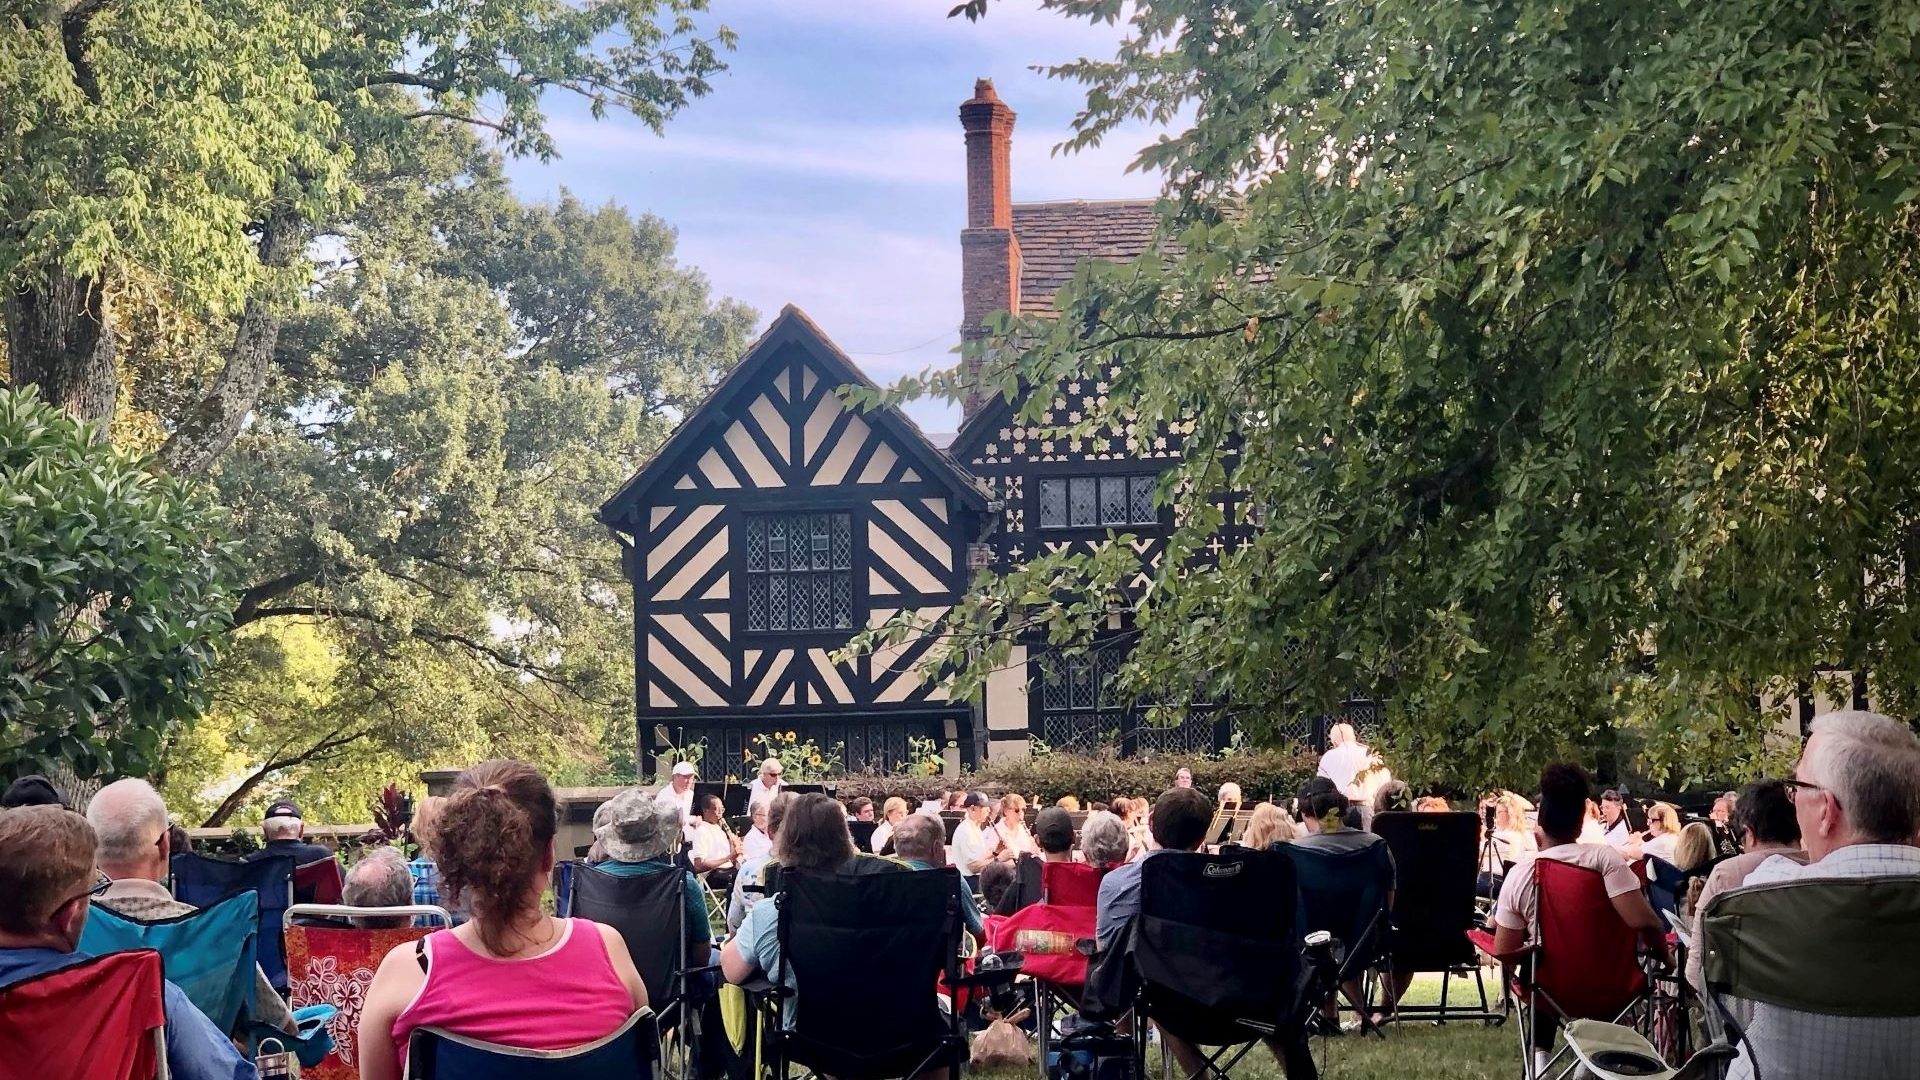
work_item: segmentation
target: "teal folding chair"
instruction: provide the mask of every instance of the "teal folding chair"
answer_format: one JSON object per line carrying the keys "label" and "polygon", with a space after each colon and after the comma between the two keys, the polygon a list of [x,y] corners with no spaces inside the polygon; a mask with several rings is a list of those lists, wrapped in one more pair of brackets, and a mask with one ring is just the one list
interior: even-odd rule
{"label": "teal folding chair", "polygon": [[151,922],[133,921],[96,904],[89,911],[79,944],[81,950],[95,955],[150,948],[160,953],[165,974],[222,1032],[234,1032],[254,1011],[256,944],[258,913],[256,896],[251,890],[182,916]]}

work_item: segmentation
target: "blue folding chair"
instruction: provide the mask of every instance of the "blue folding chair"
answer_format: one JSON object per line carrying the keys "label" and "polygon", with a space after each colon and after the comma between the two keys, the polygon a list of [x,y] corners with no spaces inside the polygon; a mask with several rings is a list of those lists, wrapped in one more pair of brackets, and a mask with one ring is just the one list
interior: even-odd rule
{"label": "blue folding chair", "polygon": [[190,914],[152,922],[133,921],[96,904],[90,910],[78,944],[81,951],[97,955],[140,949],[157,950],[162,959],[165,974],[222,1032],[234,1032],[243,1020],[251,1017],[255,1007],[254,940],[258,925],[256,899],[252,892],[244,892]]}
{"label": "blue folding chair", "polygon": [[171,890],[177,900],[205,909],[245,890],[255,893],[258,907],[257,962],[274,988],[285,993],[289,983],[282,936],[285,914],[292,901],[293,857],[276,855],[248,862],[213,858],[193,853],[180,853],[171,858]]}
{"label": "blue folding chair", "polygon": [[614,1032],[590,1044],[562,1050],[529,1050],[490,1043],[432,1027],[416,1029],[409,1040],[404,1080],[652,1080],[660,1039],[652,1009],[642,1007]]}

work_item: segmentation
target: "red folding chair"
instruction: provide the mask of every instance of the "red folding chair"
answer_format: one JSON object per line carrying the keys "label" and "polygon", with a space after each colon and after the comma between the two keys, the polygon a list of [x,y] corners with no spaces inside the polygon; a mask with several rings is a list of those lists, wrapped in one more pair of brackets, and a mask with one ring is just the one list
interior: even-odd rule
{"label": "red folding chair", "polygon": [[1048,862],[1042,864],[1042,900],[1008,916],[989,919],[989,943],[995,952],[1017,951],[1025,958],[1023,972],[1035,981],[1035,1029],[1038,1034],[1038,1051],[1043,1061],[1052,1041],[1054,1021],[1063,999],[1077,1003],[1086,983],[1088,956],[1079,949],[1079,943],[1095,936],[1099,884],[1107,870],[1082,863]]}
{"label": "red folding chair", "polygon": [[162,965],[158,951],[134,950],[100,956],[0,988],[0,1063],[6,1076],[54,1078],[65,1080],[152,1080],[165,1077],[165,1023]]}
{"label": "red folding chair", "polygon": [[342,901],[344,884],[341,866],[337,859],[330,857],[295,867],[292,877],[292,885],[295,902],[302,904],[338,904]]}
{"label": "red folding chair", "polygon": [[1558,1076],[1568,1076],[1579,1066],[1562,1042],[1542,1071],[1534,1068],[1532,1035],[1536,1024],[1588,1019],[1618,1023],[1647,1001],[1649,984],[1637,954],[1639,934],[1621,920],[1608,895],[1600,872],[1542,857],[1533,864],[1538,898],[1538,935],[1534,943],[1505,955],[1495,951],[1492,934],[1478,929],[1467,934],[1479,950],[1500,961],[1511,975],[1510,992],[1518,1004],[1524,1075],[1530,1080],[1550,1075],[1563,1056],[1569,1061]]}
{"label": "red folding chair", "polygon": [[341,918],[355,916],[435,916],[451,927],[450,915],[439,907],[415,905],[392,908],[348,908],[330,905],[296,905],[289,910],[289,921],[283,932],[290,979],[290,1007],[297,1010],[314,1005],[332,1005],[337,1012],[327,1021],[334,1048],[316,1065],[303,1068],[302,1075],[307,1080],[358,1080],[357,1029],[366,991],[386,953],[430,933],[436,928],[410,926],[392,929],[365,929],[328,925],[300,925],[293,917]]}

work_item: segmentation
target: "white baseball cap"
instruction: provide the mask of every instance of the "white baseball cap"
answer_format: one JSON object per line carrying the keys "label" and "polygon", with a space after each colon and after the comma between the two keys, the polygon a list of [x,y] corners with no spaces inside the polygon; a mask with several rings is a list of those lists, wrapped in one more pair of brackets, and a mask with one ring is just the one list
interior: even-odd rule
{"label": "white baseball cap", "polygon": [[672,767],[672,775],[677,776],[697,776],[695,767],[691,762],[685,761],[681,761]]}

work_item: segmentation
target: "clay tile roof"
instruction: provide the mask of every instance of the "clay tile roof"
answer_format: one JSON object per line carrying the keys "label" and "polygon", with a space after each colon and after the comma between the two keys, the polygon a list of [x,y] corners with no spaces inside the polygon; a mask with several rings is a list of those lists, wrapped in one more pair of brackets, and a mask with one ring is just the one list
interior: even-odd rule
{"label": "clay tile roof", "polygon": [[1072,200],[1034,203],[1016,203],[1012,206],[1013,230],[1021,252],[1020,301],[1021,313],[1051,313],[1055,294],[1071,278],[1078,264],[1089,259],[1129,261],[1147,249],[1159,222],[1154,200]]}

